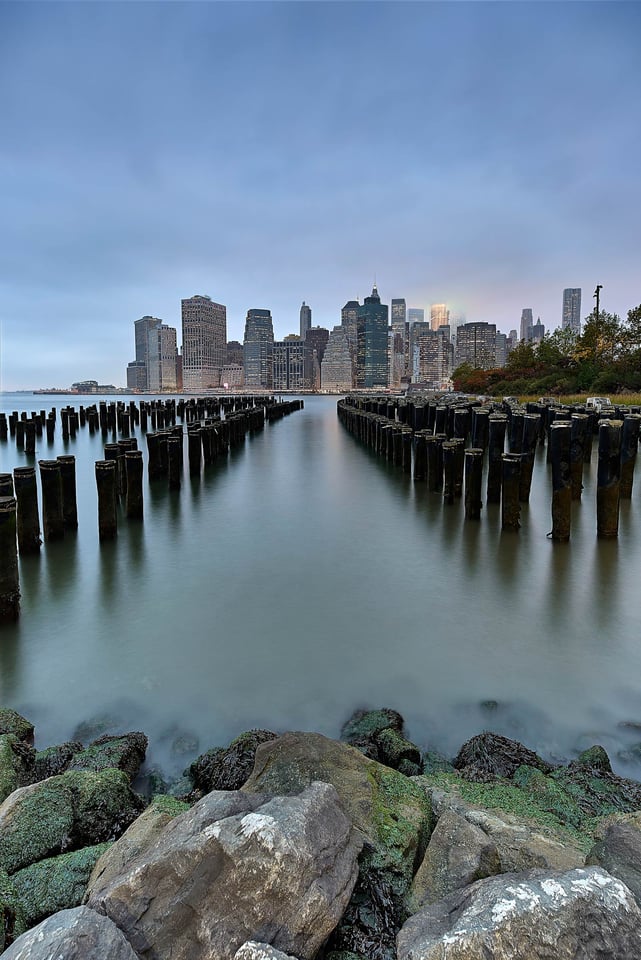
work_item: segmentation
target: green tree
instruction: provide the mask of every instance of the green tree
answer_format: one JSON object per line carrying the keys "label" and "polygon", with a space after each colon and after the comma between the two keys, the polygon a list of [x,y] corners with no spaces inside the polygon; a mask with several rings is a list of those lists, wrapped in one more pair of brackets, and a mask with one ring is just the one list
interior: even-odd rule
{"label": "green tree", "polygon": [[621,356],[623,348],[624,330],[619,316],[605,311],[599,311],[598,318],[595,310],[586,318],[581,335],[577,338],[574,357],[578,363],[590,365],[594,370],[599,370],[614,362]]}

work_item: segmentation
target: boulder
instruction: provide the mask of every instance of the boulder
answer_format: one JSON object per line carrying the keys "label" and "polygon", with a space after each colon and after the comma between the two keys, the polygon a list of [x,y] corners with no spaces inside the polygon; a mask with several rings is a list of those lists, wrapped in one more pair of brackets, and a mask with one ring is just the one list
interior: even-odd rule
{"label": "boulder", "polygon": [[414,914],[426,904],[434,903],[450,893],[479,879],[500,873],[502,868],[497,847],[486,833],[459,814],[450,810],[442,815],[432,833],[425,856],[413,880],[407,900],[408,909]]}
{"label": "boulder", "polygon": [[33,746],[34,740],[34,726],[26,719],[14,710],[9,708],[0,708],[0,735],[5,734],[11,734],[30,746]]}
{"label": "boulder", "polygon": [[404,736],[404,720],[400,713],[387,707],[379,710],[357,710],[341,729],[341,739],[355,747],[367,757],[399,770],[409,777],[421,773],[421,750]]}
{"label": "boulder", "polygon": [[467,779],[483,782],[501,778],[510,778],[519,766],[525,765],[533,767],[547,773],[553,768],[535,753],[519,742],[491,732],[485,732],[472,738],[464,743],[452,765]]}
{"label": "boulder", "polygon": [[586,864],[600,866],[612,875],[619,878],[631,891],[641,905],[641,812],[624,817],[614,819],[605,826],[603,837],[597,841],[586,859]]}
{"label": "boulder", "polygon": [[0,870],[0,954],[7,947],[27,928],[18,896],[12,881],[4,871]]}
{"label": "boulder", "polygon": [[195,789],[201,796],[212,790],[237,790],[241,788],[252,772],[257,747],[261,744],[277,738],[277,734],[264,730],[249,730],[233,740],[228,747],[212,749],[198,757],[189,768],[188,774],[191,778]]}
{"label": "boulder", "polygon": [[36,752],[34,767],[32,775],[32,782],[37,782],[62,773],[67,770],[74,755],[82,751],[84,747],[80,741],[72,741],[48,747],[41,751]]}
{"label": "boulder", "polygon": [[8,733],[0,735],[0,803],[16,789],[27,784],[30,780],[33,768],[35,752],[25,741],[19,739],[15,734]]}
{"label": "boulder", "polygon": [[89,888],[88,905],[113,919],[139,954],[153,953],[155,960],[230,960],[247,940],[264,942],[304,960],[313,958],[344,912],[357,877],[357,858],[362,843],[340,808],[335,790],[326,783],[315,783],[294,797],[269,797],[237,791],[213,791],[166,826],[157,839],[126,865],[119,877],[96,878]]}
{"label": "boulder", "polygon": [[241,946],[234,956],[234,960],[294,960],[290,956],[276,949],[268,944],[260,943],[253,941],[248,941]]}
{"label": "boulder", "polygon": [[127,774],[111,769],[98,773],[83,771],[70,771],[15,791],[0,805],[0,867],[10,874],[37,861],[79,848],[115,839],[122,833],[143,809],[144,801],[131,791]]}
{"label": "boulder", "polygon": [[382,960],[393,956],[395,937],[405,915],[404,898],[427,844],[433,823],[431,804],[423,791],[411,780],[399,773],[366,757],[355,748],[314,733],[288,733],[277,739],[258,747],[253,774],[243,787],[243,791],[282,794],[296,793],[314,780],[322,780],[335,786],[344,811],[366,840],[359,862],[359,878],[350,903],[340,924],[330,940],[330,950],[360,953],[372,960]]}
{"label": "boulder", "polygon": [[18,938],[2,955],[2,960],[75,960],[95,958],[102,960],[139,960],[122,933],[109,919],[83,906],[56,913]]}
{"label": "boulder", "polygon": [[[552,771],[551,778],[569,794],[587,817],[600,817],[615,813],[630,813],[641,808],[641,783],[618,776],[609,770],[609,760],[606,766],[601,752],[602,748],[592,748],[567,765]],[[587,753],[590,759],[584,759]]]}
{"label": "boulder", "polygon": [[43,860],[22,869],[12,875],[11,881],[18,897],[26,928],[32,927],[55,912],[80,905],[91,873],[97,860],[110,846],[104,843]]}
{"label": "boulder", "polygon": [[641,949],[641,912],[629,890],[619,881],[598,868],[593,867],[562,873],[531,872],[483,879],[421,910],[405,923],[398,937],[398,960],[476,960],[481,957],[485,960],[575,960],[579,957],[583,960],[625,960],[639,956]]}
{"label": "boulder", "polygon": [[143,732],[131,732],[119,735],[104,735],[93,741],[84,750],[74,755],[69,765],[69,769],[99,771],[114,768],[125,771],[131,783],[135,779],[145,758],[148,743],[148,739]]}

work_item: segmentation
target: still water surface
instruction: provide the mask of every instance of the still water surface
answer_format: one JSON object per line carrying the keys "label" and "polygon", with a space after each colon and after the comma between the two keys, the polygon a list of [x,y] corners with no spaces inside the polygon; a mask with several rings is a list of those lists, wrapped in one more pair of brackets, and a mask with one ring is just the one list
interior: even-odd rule
{"label": "still water surface", "polygon": [[[413,740],[451,755],[466,738],[486,727],[518,738],[552,758],[566,758],[594,742],[604,743],[620,773],[639,777],[641,768],[629,751],[641,738],[641,687],[640,576],[641,560],[640,483],[622,508],[618,541],[597,541],[595,517],[596,449],[580,505],[575,504],[570,544],[550,542],[550,483],[543,449],[537,457],[530,505],[523,507],[519,533],[501,532],[499,507],[485,507],[480,523],[465,522],[462,503],[450,506],[358,444],[337,422],[335,398],[309,397],[303,410],[271,425],[193,481],[186,475],[180,492],[167,492],[163,481],[145,482],[145,518],[141,524],[121,519],[116,543],[98,543],[94,460],[102,458],[103,437],[84,430],[64,445],[58,428],[52,448],[42,438],[36,459],[74,452],[77,465],[79,531],[60,543],[44,544],[39,557],[21,559],[22,616],[18,625],[0,630],[0,701],[36,721],[38,747],[70,738],[81,720],[112,717],[111,729],[142,729],[151,737],[150,760],[176,772],[192,757],[175,753],[175,737],[186,734],[192,756],[251,727],[316,730],[334,737],[354,707],[387,705],[402,712]],[[0,402],[5,411],[60,407],[80,399],[5,395]],[[0,444],[0,470],[8,471],[29,461],[11,440]],[[139,448],[147,451],[138,427]]]}

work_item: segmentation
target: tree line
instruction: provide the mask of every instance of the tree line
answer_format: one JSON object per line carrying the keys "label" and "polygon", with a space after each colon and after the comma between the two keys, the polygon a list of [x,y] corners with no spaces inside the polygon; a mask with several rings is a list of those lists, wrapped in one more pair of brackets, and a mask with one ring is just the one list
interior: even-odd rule
{"label": "tree line", "polygon": [[522,341],[511,351],[504,367],[491,369],[477,369],[466,363],[459,366],[453,373],[454,390],[494,396],[507,395],[560,395],[581,393],[606,394],[628,391],[641,392],[641,304],[628,311],[626,320],[622,320],[618,315],[595,309],[585,320],[581,334],[560,328],[548,334],[538,343]]}

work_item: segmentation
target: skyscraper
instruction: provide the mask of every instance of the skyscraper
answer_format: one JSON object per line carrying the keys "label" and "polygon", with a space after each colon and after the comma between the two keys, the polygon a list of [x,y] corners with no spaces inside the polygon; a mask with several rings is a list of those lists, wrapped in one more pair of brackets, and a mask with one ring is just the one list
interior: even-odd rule
{"label": "skyscraper", "polygon": [[466,363],[475,368],[490,369],[496,365],[496,325],[485,322],[471,322],[459,327],[457,333],[456,358],[456,366]]}
{"label": "skyscraper", "polygon": [[321,381],[323,390],[342,392],[347,392],[352,389],[352,361],[346,332],[342,325],[337,325],[332,330],[329,337],[321,365]]}
{"label": "skyscraper", "polygon": [[358,300],[347,301],[341,311],[341,324],[345,331],[352,356],[355,364],[357,349],[357,332],[358,312],[360,305]]}
{"label": "skyscraper", "polygon": [[443,326],[433,331],[428,324],[424,323],[416,326],[414,336],[413,381],[424,384],[430,389],[441,390],[446,388],[452,372],[453,351],[449,335],[449,327]]}
{"label": "skyscraper", "polygon": [[303,301],[300,311],[300,336],[301,340],[305,340],[307,331],[310,329],[312,320],[312,314],[311,307]]}
{"label": "skyscraper", "polygon": [[365,298],[364,303],[358,310],[357,337],[357,387],[362,388],[377,388],[386,387],[388,383],[388,306],[382,304],[376,285],[374,285],[371,295]]}
{"label": "skyscraper", "polygon": [[127,384],[129,388],[142,391],[160,392],[177,389],[177,334],[176,329],[165,324],[158,318],[146,316],[134,322],[135,332],[135,344],[136,360],[128,365],[127,374]]}
{"label": "skyscraper", "polygon": [[271,390],[273,386],[273,350],[274,340],[272,319],[270,310],[253,308],[248,310],[246,318],[243,349],[245,374],[245,386],[250,387]]}
{"label": "skyscraper", "polygon": [[581,288],[566,288],[563,292],[562,321],[562,329],[570,331],[578,335],[581,333]]}
{"label": "skyscraper", "polygon": [[402,379],[406,373],[406,342],[407,334],[406,303],[405,299],[391,299],[391,334],[389,348],[389,382],[391,386],[399,387]]}
{"label": "skyscraper", "polygon": [[520,325],[520,340],[522,341],[529,342],[532,338],[533,316],[532,308],[524,308],[522,311]]}
{"label": "skyscraper", "polygon": [[307,358],[309,348],[306,342],[296,335],[289,335],[282,341],[275,341],[273,347],[273,389],[278,391],[287,390],[294,390],[298,391],[307,389],[309,385],[308,375],[309,365]]}
{"label": "skyscraper", "polygon": [[437,330],[440,326],[449,326],[449,311],[446,304],[433,304],[430,311],[431,321],[431,330]]}
{"label": "skyscraper", "polygon": [[220,379],[220,371],[226,361],[226,307],[213,301],[207,295],[196,295],[181,301],[182,313],[183,359],[183,390],[188,391],[196,391],[219,385]]}

